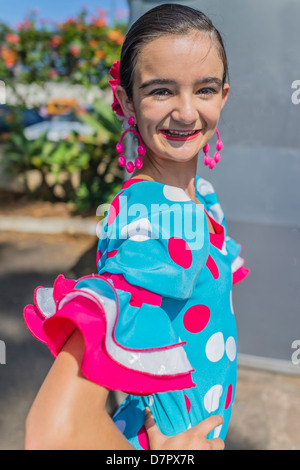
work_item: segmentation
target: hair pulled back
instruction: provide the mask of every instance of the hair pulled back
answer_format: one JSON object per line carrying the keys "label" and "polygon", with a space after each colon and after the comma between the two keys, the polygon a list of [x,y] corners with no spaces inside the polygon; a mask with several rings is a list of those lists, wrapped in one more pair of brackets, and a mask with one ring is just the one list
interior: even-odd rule
{"label": "hair pulled back", "polygon": [[214,42],[217,48],[224,66],[223,81],[224,86],[228,73],[228,65],[226,53],[222,38],[219,32],[214,26],[209,18],[203,13],[190,7],[177,4],[164,4],[151,9],[142,16],[132,25],[127,34],[122,48],[121,55],[120,75],[121,85],[125,90],[129,99],[131,99],[133,94],[133,87],[134,71],[138,56],[142,48],[150,42],[163,36],[172,35],[184,35],[196,31],[202,32],[208,34]]}

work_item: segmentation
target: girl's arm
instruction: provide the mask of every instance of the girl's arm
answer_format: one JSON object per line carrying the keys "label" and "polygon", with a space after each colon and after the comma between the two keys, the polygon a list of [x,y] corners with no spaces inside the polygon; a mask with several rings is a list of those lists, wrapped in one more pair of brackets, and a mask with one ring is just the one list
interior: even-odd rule
{"label": "girl's arm", "polygon": [[106,411],[105,407],[108,394],[108,390],[86,379],[81,373],[80,366],[84,349],[83,338],[77,329],[56,359],[37,395],[26,420],[25,443],[25,449],[30,450],[66,449],[70,450],[107,449],[132,450],[134,449],[117,428]]}
{"label": "girl's arm", "polygon": [[[80,366],[84,349],[84,343],[80,333],[77,329],[56,359],[39,391],[26,420],[25,445],[25,450],[57,450],[61,449],[72,450],[136,450],[117,428],[107,412],[105,407],[109,391],[102,387],[86,379],[81,373]],[[206,440],[206,435],[214,428],[222,423],[222,417],[212,416],[190,429],[173,437],[164,436],[156,426],[151,413],[146,412],[145,424],[149,437],[152,450],[206,449],[217,450],[222,450],[225,444],[219,439]]]}

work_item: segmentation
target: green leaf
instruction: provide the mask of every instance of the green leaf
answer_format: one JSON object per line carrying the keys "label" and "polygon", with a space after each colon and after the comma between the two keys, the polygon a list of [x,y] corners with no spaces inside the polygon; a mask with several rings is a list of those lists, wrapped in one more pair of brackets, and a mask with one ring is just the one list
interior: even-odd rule
{"label": "green leaf", "polygon": [[33,165],[34,166],[38,169],[40,169],[43,165],[43,160],[38,156],[34,156],[31,160],[31,161]]}

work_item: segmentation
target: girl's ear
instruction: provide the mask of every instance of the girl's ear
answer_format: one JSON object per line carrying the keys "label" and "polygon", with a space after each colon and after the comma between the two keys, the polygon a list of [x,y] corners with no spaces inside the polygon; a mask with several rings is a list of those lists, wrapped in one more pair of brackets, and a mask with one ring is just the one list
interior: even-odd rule
{"label": "girl's ear", "polygon": [[227,83],[225,83],[223,87],[222,94],[222,103],[221,108],[222,110],[227,100],[230,89],[230,85]]}
{"label": "girl's ear", "polygon": [[115,90],[115,94],[121,106],[122,110],[124,114],[127,119],[131,116],[135,116],[133,105],[131,99],[130,101],[125,90],[122,86],[117,86]]}

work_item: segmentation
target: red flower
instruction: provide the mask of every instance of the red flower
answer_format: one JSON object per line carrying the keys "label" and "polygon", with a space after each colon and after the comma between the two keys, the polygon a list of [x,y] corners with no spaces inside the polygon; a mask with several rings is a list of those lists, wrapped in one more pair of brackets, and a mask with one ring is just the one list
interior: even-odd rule
{"label": "red flower", "polygon": [[113,79],[113,80],[108,81],[111,86],[113,93],[114,100],[112,106],[113,111],[115,111],[118,116],[123,117],[124,117],[124,113],[123,112],[120,104],[115,94],[116,87],[120,85],[121,84],[120,79],[120,61],[116,61],[111,68],[109,73]]}
{"label": "red flower", "polygon": [[53,47],[57,47],[61,44],[63,40],[61,36],[57,35],[54,35],[51,40],[51,46]]}
{"label": "red flower", "polygon": [[8,42],[15,44],[18,44],[20,41],[20,39],[18,35],[11,33],[7,33],[5,36],[5,40]]}
{"label": "red flower", "polygon": [[80,47],[77,45],[73,44],[72,46],[71,44],[69,51],[70,49],[71,54],[75,56],[78,56],[80,52]]}

